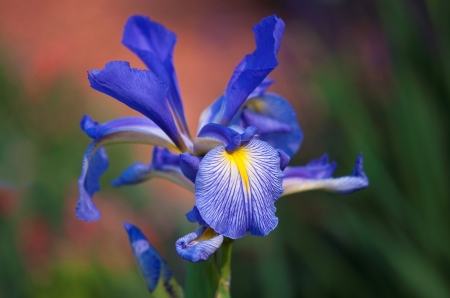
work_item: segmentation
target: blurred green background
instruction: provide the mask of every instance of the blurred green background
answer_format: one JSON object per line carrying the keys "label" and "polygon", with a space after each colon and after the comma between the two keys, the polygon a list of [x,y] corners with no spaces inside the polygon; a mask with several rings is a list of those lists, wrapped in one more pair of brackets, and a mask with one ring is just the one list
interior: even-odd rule
{"label": "blurred green background", "polygon": [[250,27],[265,16],[275,13],[286,22],[286,30],[279,56],[280,66],[272,75],[277,81],[273,90],[287,98],[296,109],[305,136],[301,149],[290,164],[300,165],[327,152],[339,164],[337,175],[350,174],[357,153],[364,153],[364,168],[370,181],[369,188],[348,196],[311,192],[281,198],[276,204],[279,226],[269,236],[262,238],[248,236],[236,242],[233,249],[231,294],[235,297],[450,297],[450,232],[448,171],[450,83],[450,2],[426,0],[384,0],[362,1],[338,0],[232,1],[217,4],[206,1],[111,1],[41,1],[37,7],[30,1],[0,1],[0,297],[147,297],[148,293],[134,263],[122,222],[129,221],[139,226],[167,260],[179,282],[183,284],[186,265],[175,253],[174,241],[195,228],[183,218],[194,202],[191,194],[158,181],[116,190],[108,183],[135,160],[150,161],[151,147],[112,146],[107,148],[111,164],[102,181],[103,191],[95,196],[104,218],[96,223],[83,223],[74,217],[81,160],[89,140],[78,128],[79,121],[85,112],[101,122],[134,113],[114,101],[89,89],[85,74],[86,69],[101,68],[108,60],[123,59],[142,65],[120,45],[121,29],[127,17],[134,13],[149,15],[178,34],[175,63],[192,132],[203,108],[222,92],[233,69],[244,54],[254,49]]}

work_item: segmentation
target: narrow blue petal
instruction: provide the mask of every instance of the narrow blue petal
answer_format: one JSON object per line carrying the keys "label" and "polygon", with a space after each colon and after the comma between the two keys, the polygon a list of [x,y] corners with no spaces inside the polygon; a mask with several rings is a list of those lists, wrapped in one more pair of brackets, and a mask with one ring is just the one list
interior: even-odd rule
{"label": "narrow blue petal", "polygon": [[246,145],[255,135],[257,131],[257,128],[253,126],[249,126],[245,128],[245,129],[241,134],[241,145]]}
{"label": "narrow blue petal", "polygon": [[225,146],[226,150],[230,152],[236,150],[239,146],[241,142],[241,137],[239,133],[232,129],[225,126],[213,123],[211,123],[204,126],[199,132],[198,137],[204,138],[208,138],[216,140],[222,142]]}
{"label": "narrow blue petal", "polygon": [[123,172],[120,177],[116,178],[112,183],[113,186],[118,187],[125,185],[131,185],[143,182],[153,178],[162,178],[171,181],[188,190],[194,193],[194,183],[189,180],[182,172],[180,166],[180,156],[173,154],[165,148],[154,147],[152,163],[148,164],[141,163],[139,162],[132,165]]}
{"label": "narrow blue petal", "polygon": [[96,140],[100,143],[111,143],[115,142],[119,143],[123,142],[130,143],[135,143],[148,144],[170,148],[174,150],[179,150],[172,141],[154,122],[147,118],[143,117],[128,117],[120,118],[100,124],[94,121],[89,116],[84,115],[80,123],[81,129],[90,137]]}
{"label": "narrow blue petal", "polygon": [[201,262],[206,260],[219,248],[223,241],[223,236],[216,233],[210,228],[203,227],[177,240],[175,245],[177,253],[184,259],[193,262]]}
{"label": "narrow blue petal", "polygon": [[285,178],[283,182],[283,187],[285,191],[283,195],[299,192],[319,189],[342,194],[348,194],[367,187],[369,183],[368,179],[363,170],[363,163],[362,154],[359,154],[355,164],[355,167],[351,175],[337,178],[331,178],[330,170],[327,167],[334,170],[335,165],[332,164],[323,166],[311,166],[286,168],[285,173]]}
{"label": "narrow blue petal", "polygon": [[167,90],[167,86],[160,81],[151,71],[145,70],[132,69],[128,62],[118,61],[114,61],[106,64],[105,68],[101,70],[93,70],[88,75],[91,87],[101,92],[111,96],[146,116],[162,129],[171,140],[184,152],[186,148],[183,139],[176,126],[166,100]]}
{"label": "narrow blue petal", "polygon": [[278,64],[276,56],[279,49],[284,28],[284,22],[273,15],[262,20],[260,23],[253,27],[256,43],[256,49],[253,53],[246,56],[237,66],[228,84],[224,95],[217,100],[202,114],[201,127],[207,123],[217,123],[227,126],[249,95],[263,82],[266,77]]}
{"label": "narrow blue petal", "polygon": [[195,206],[194,205],[193,209],[186,214],[186,217],[188,221],[194,223],[198,223],[203,226],[205,227],[209,227],[209,225],[204,221],[199,212],[197,207]]}
{"label": "narrow blue petal", "polygon": [[274,94],[267,94],[257,98],[253,98],[246,101],[245,106],[240,117],[240,125],[246,126],[254,126],[258,129],[259,139],[268,143],[277,149],[280,149],[291,157],[297,152],[301,144],[303,138],[303,134],[297,121],[296,113],[292,107],[285,99],[278,95]]}
{"label": "narrow blue petal", "polygon": [[161,81],[169,87],[168,97],[169,103],[183,132],[188,134],[188,130],[185,117],[177,81],[176,75],[173,64],[173,52],[176,41],[176,35],[161,24],[151,21],[148,17],[135,15],[129,18],[124,28],[122,43],[139,57],[147,66],[151,70],[156,74]]}
{"label": "narrow blue petal", "polygon": [[180,155],[180,162],[179,162],[182,173],[191,181],[195,184],[195,181],[199,166],[202,157],[198,156],[195,156],[189,153],[184,153]]}
{"label": "narrow blue petal", "polygon": [[290,161],[290,157],[285,153],[281,150],[277,149],[278,155],[279,153],[280,161],[280,168],[283,172],[287,166],[288,165]]}
{"label": "narrow blue petal", "polygon": [[147,285],[150,292],[154,291],[160,279],[163,279],[166,288],[170,287],[169,282],[172,276],[172,274],[165,261],[153,246],[149,242],[140,230],[135,226],[129,223],[124,223],[124,226],[128,234],[131,247],[140,271]]}
{"label": "narrow blue petal", "polygon": [[96,147],[96,143],[94,140],[88,147],[83,158],[82,171],[79,180],[78,179],[79,193],[78,204],[76,208],[76,214],[79,219],[90,222],[99,220],[101,216],[100,212],[93,202],[92,197],[94,193],[100,190],[99,180],[101,176],[107,169],[109,165],[105,149],[101,146],[97,151]]}
{"label": "narrow blue petal", "polygon": [[167,169],[171,167],[175,168],[178,170],[180,163],[180,155],[178,154],[172,154],[170,151],[165,148],[155,147],[153,151],[152,163],[155,169],[159,170],[162,169]]}
{"label": "narrow blue petal", "polygon": [[329,163],[327,154],[324,154],[321,158],[315,159],[311,161],[305,166],[287,167],[284,171],[285,179],[293,177],[293,178],[316,179],[323,179],[330,178],[333,174],[337,166],[336,162]]}
{"label": "narrow blue petal", "polygon": [[246,145],[231,153],[227,152],[223,146],[211,150],[201,161],[196,180],[196,205],[202,217],[217,233],[233,239],[243,237],[249,231],[252,235],[265,236],[276,227],[278,220],[275,215],[275,209],[274,202],[279,198],[283,191],[282,184],[283,173],[280,169],[280,158],[278,152],[265,142],[253,139]]}

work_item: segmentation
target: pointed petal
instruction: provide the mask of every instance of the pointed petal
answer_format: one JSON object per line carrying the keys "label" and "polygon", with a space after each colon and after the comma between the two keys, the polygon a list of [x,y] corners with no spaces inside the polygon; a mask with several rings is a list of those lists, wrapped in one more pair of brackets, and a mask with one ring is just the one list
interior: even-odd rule
{"label": "pointed petal", "polygon": [[176,241],[176,250],[179,255],[184,259],[193,262],[201,262],[207,260],[211,254],[212,254],[219,248],[223,241],[223,236],[216,233],[213,229],[209,228],[203,227],[181,238]]}
{"label": "pointed petal", "polygon": [[348,194],[367,187],[369,183],[366,175],[363,171],[363,163],[362,154],[360,154],[356,160],[355,167],[351,175],[337,178],[330,178],[331,174],[335,167],[335,164],[331,164],[323,166],[312,166],[287,168],[285,171],[285,178],[283,182],[283,187],[285,191],[283,195],[286,195],[299,192],[319,189],[342,194]]}
{"label": "pointed petal", "polygon": [[135,226],[128,223],[123,223],[129,237],[131,247],[140,271],[147,285],[150,292],[154,291],[160,279],[162,279],[166,287],[168,287],[172,274],[165,261],[153,246],[148,241],[141,231]]}
{"label": "pointed petal", "polygon": [[170,105],[181,128],[184,133],[188,134],[188,130],[178,86],[176,75],[173,64],[173,52],[176,41],[176,35],[161,24],[151,21],[148,17],[135,15],[129,18],[124,28],[122,43],[139,57],[147,66],[165,85],[169,86],[168,98]]}
{"label": "pointed petal", "polygon": [[257,98],[253,98],[246,101],[245,106],[240,117],[240,121],[244,127],[250,126],[254,126],[258,129],[259,139],[268,143],[277,149],[281,149],[291,157],[298,151],[303,138],[303,134],[298,123],[295,111],[292,107],[285,99],[278,95],[274,94],[267,94]]}
{"label": "pointed petal", "polygon": [[327,154],[324,154],[321,158],[315,159],[311,161],[305,166],[287,167],[284,171],[285,178],[294,178],[315,179],[323,179],[330,178],[333,174],[337,166],[336,162],[329,163]]}
{"label": "pointed petal", "polygon": [[202,217],[217,233],[234,239],[242,237],[249,231],[252,235],[265,236],[276,227],[278,220],[274,214],[276,209],[274,203],[283,192],[282,185],[283,174],[280,169],[280,158],[278,152],[265,142],[257,140],[251,140],[248,144],[231,153],[227,152],[224,147],[215,148],[204,157],[200,165],[196,180],[196,205]]}
{"label": "pointed petal", "polygon": [[91,87],[116,99],[146,116],[150,119],[165,132],[168,137],[175,143],[180,150],[185,151],[186,147],[184,143],[183,139],[176,126],[166,100],[167,88],[152,72],[145,70],[132,69],[128,62],[118,61],[114,61],[106,64],[105,68],[101,70],[93,70],[88,75]]}
{"label": "pointed petal", "polygon": [[248,99],[262,96],[266,93],[269,87],[275,82],[274,80],[269,78],[265,78],[248,97]]}
{"label": "pointed petal", "polygon": [[94,140],[88,147],[83,158],[82,169],[80,177],[78,181],[79,193],[78,203],[76,209],[76,215],[79,219],[90,222],[99,220],[101,216],[100,212],[93,202],[92,197],[94,193],[100,190],[99,180],[101,175],[106,171],[109,165],[105,149],[101,146],[97,151],[97,144]]}
{"label": "pointed petal", "polygon": [[257,48],[253,53],[246,56],[237,66],[228,84],[224,95],[217,100],[208,108],[203,112],[199,127],[203,127],[206,123],[217,123],[227,126],[247,98],[263,81],[266,77],[278,64],[276,56],[279,49],[284,28],[284,22],[273,15],[262,20],[260,23],[253,27]]}

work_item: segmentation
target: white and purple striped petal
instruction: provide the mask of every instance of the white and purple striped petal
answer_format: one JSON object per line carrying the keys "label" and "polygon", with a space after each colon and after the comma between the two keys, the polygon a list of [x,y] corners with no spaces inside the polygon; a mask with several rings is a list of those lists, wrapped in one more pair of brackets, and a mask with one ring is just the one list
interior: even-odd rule
{"label": "white and purple striped petal", "polygon": [[186,121],[182,102],[179,91],[175,70],[173,64],[173,52],[176,41],[176,35],[171,31],[167,29],[162,25],[152,21],[146,16],[140,16],[136,15],[129,18],[124,28],[122,43],[139,57],[146,65],[165,85],[169,86],[168,97],[169,103],[179,124],[182,131],[188,135],[188,129]]}
{"label": "white and purple striped petal", "polygon": [[177,240],[175,245],[177,253],[184,259],[193,262],[201,262],[207,260],[221,245],[223,241],[223,236],[216,233],[212,228],[203,227]]}
{"label": "white and purple striped petal", "polygon": [[359,154],[353,171],[351,175],[337,178],[332,178],[331,176],[336,166],[335,163],[328,164],[326,156],[318,160],[314,160],[304,167],[289,167],[284,170],[285,176],[283,181],[284,195],[300,192],[319,189],[342,194],[348,194],[367,187],[369,183],[368,179],[363,170],[363,163],[362,154]]}
{"label": "white and purple striped petal", "polygon": [[128,62],[120,61],[114,61],[106,64],[105,68],[101,70],[92,70],[88,75],[91,87],[116,99],[146,116],[156,124],[173,142],[181,151],[186,151],[186,146],[182,136],[177,128],[166,100],[167,92],[167,86],[163,83],[150,71],[131,68]]}
{"label": "white and purple striped petal", "polygon": [[242,146],[233,152],[227,152],[223,146],[211,150],[202,160],[196,178],[196,205],[202,217],[208,225],[214,229],[217,233],[233,239],[241,238],[249,232],[253,235],[260,236],[265,236],[276,227],[278,220],[276,216],[274,202],[279,198],[283,191],[282,184],[283,174],[280,168],[280,158],[278,152],[265,142],[258,140],[251,140],[246,146]]}

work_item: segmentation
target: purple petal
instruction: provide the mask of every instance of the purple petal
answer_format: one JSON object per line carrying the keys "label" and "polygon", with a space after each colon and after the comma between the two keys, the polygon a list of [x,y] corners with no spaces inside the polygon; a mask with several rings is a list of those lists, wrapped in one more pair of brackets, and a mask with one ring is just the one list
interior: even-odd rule
{"label": "purple petal", "polygon": [[228,84],[224,95],[217,100],[208,108],[203,112],[200,123],[200,128],[209,123],[216,123],[227,126],[241,107],[244,102],[253,91],[263,82],[266,77],[278,64],[276,56],[278,52],[284,28],[284,22],[273,15],[262,20],[260,23],[253,27],[257,48],[253,53],[246,56],[237,66]]}
{"label": "purple petal", "polygon": [[168,97],[169,103],[181,128],[184,133],[188,134],[188,130],[184,113],[183,105],[181,100],[176,75],[173,64],[173,52],[176,41],[176,35],[161,24],[151,21],[148,17],[135,15],[129,18],[125,26],[122,43],[139,57],[147,66],[151,70],[152,70],[163,83],[169,87]]}
{"label": "purple petal", "polygon": [[162,279],[166,287],[170,287],[169,282],[172,276],[172,274],[165,261],[153,246],[149,242],[140,230],[135,226],[128,223],[123,223],[129,237],[131,247],[140,271],[147,285],[150,292],[154,291],[160,279]]}
{"label": "purple petal", "polygon": [[319,189],[342,194],[348,194],[367,187],[369,183],[366,175],[363,171],[363,163],[362,154],[359,154],[355,164],[355,167],[351,175],[337,178],[332,178],[330,173],[334,169],[335,165],[331,164],[323,166],[312,166],[287,168],[285,171],[285,178],[283,182],[283,187],[285,191],[283,195],[286,195],[298,192]]}
{"label": "purple petal", "polygon": [[184,143],[183,139],[176,126],[166,100],[167,88],[152,72],[145,70],[132,69],[128,62],[118,61],[114,61],[106,64],[105,68],[101,70],[93,70],[88,75],[91,87],[101,92],[111,96],[146,116],[150,119],[165,132],[168,137],[174,142],[181,151],[185,151],[186,147]]}
{"label": "purple petal", "polygon": [[194,223],[198,223],[203,226],[205,227],[209,227],[209,225],[204,221],[199,212],[197,207],[195,206],[194,205],[193,209],[186,214],[186,217],[188,221]]}
{"label": "purple petal", "polygon": [[279,198],[283,191],[282,186],[283,173],[280,169],[280,158],[278,152],[265,142],[257,140],[251,140],[248,144],[231,153],[226,152],[224,147],[219,147],[212,150],[201,161],[196,180],[196,205],[202,217],[208,225],[220,234],[233,239],[243,237],[249,231],[252,235],[265,236],[276,227],[278,220],[275,215],[275,209],[274,202]]}
{"label": "purple petal", "polygon": [[267,94],[260,97],[247,100],[239,120],[239,123],[245,127],[250,126],[254,126],[258,129],[259,139],[268,143],[275,148],[283,151],[291,157],[297,152],[301,144],[303,138],[303,134],[297,121],[296,113],[292,107],[285,99],[278,95],[274,94]]}
{"label": "purple petal", "polygon": [[88,147],[83,158],[82,171],[78,181],[79,193],[78,203],[76,209],[76,214],[79,219],[90,222],[99,220],[101,216],[100,212],[93,202],[92,197],[94,193],[100,190],[99,180],[101,176],[107,169],[109,165],[105,149],[101,147],[97,150],[97,144],[94,140]]}
{"label": "purple petal", "polygon": [[201,262],[207,260],[221,245],[223,241],[223,236],[216,233],[210,228],[203,227],[181,238],[176,241],[176,250],[179,255],[184,259],[193,262]]}

